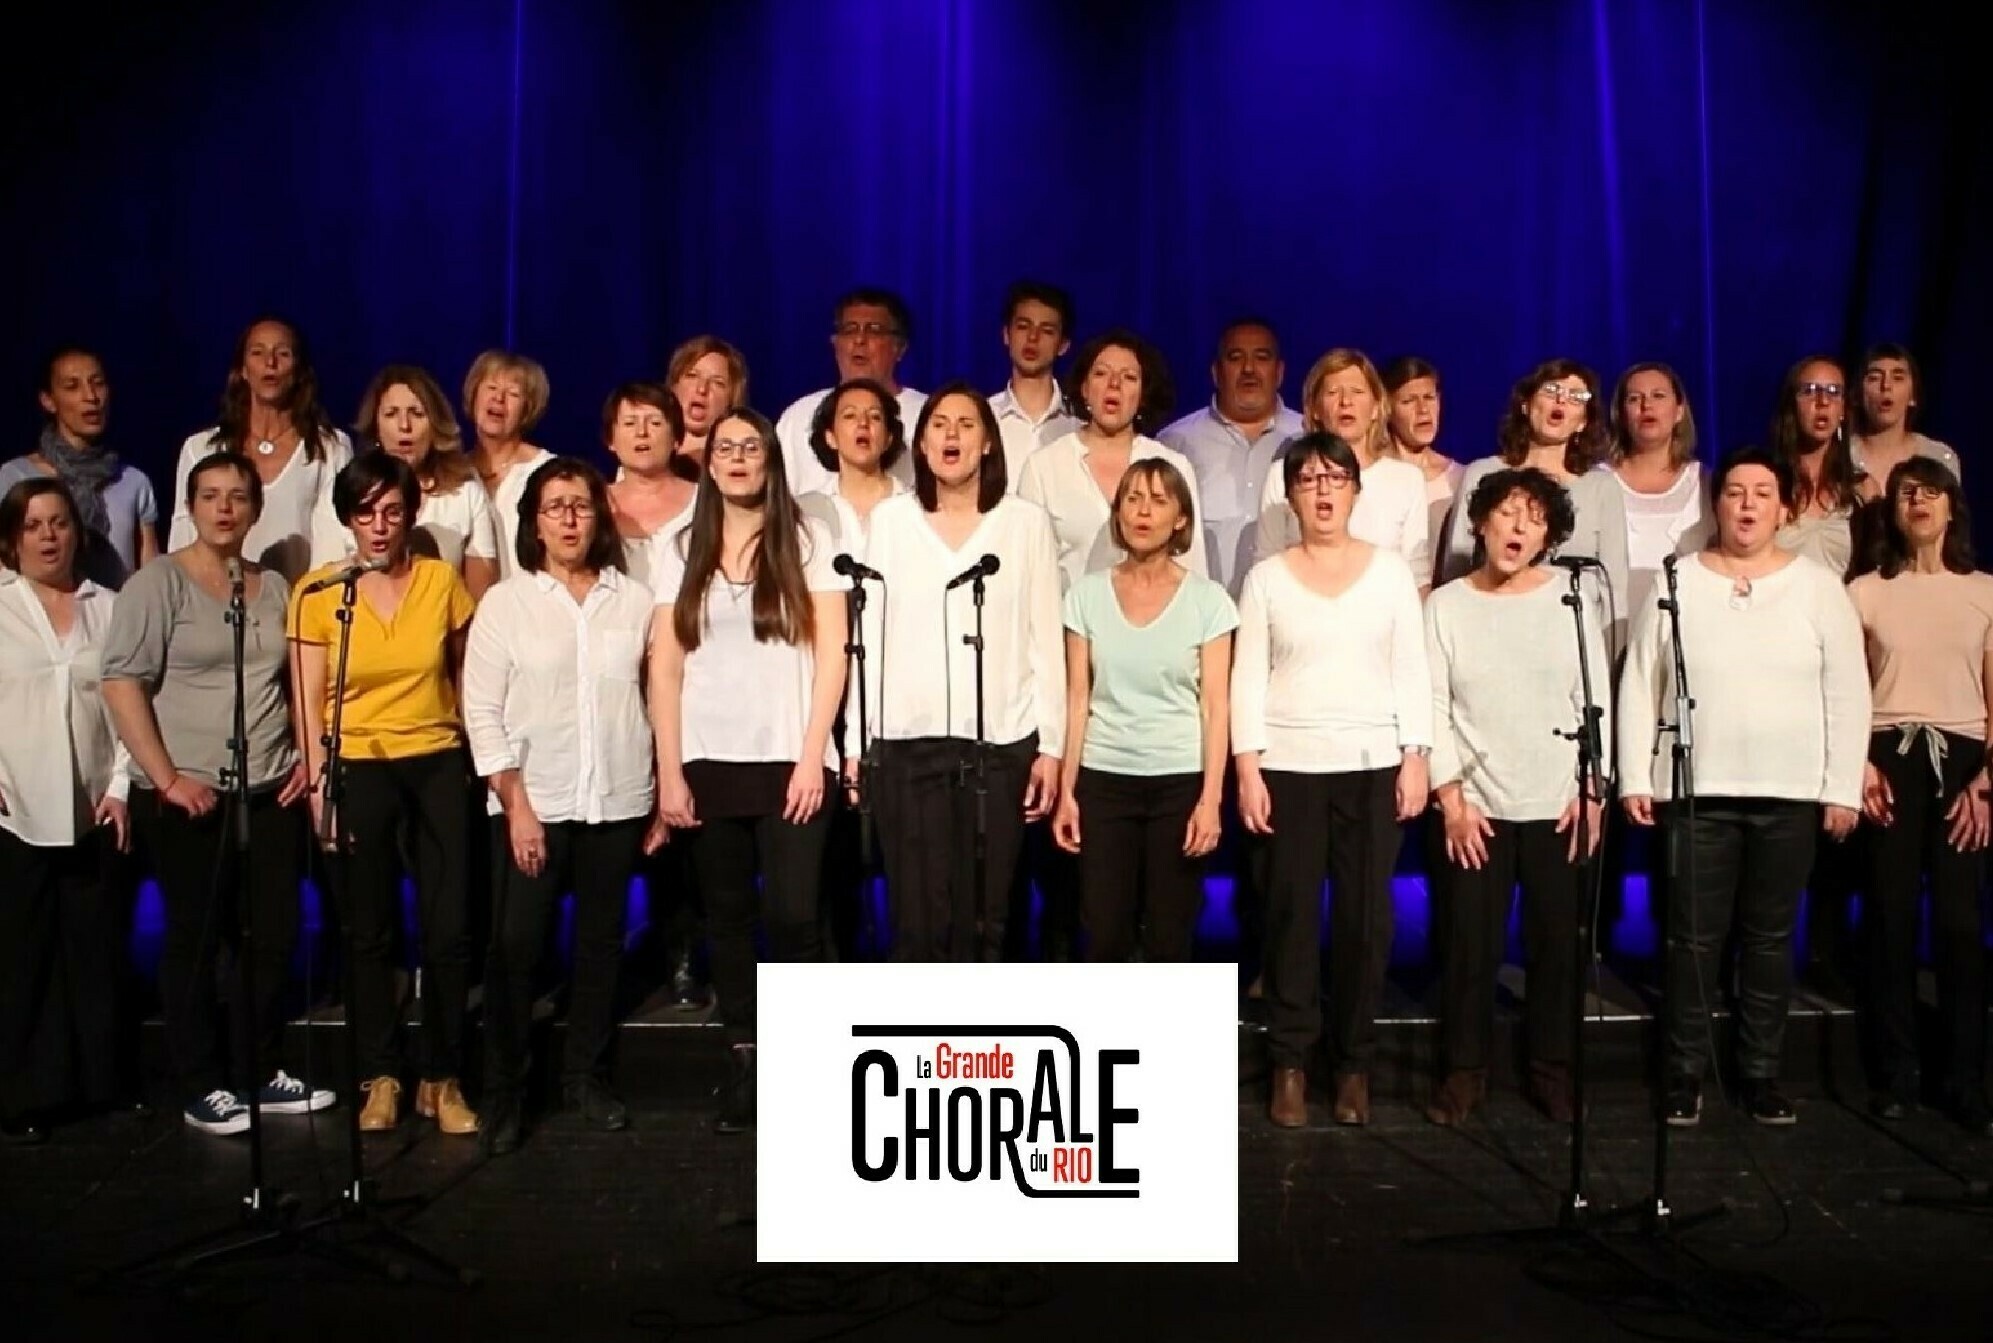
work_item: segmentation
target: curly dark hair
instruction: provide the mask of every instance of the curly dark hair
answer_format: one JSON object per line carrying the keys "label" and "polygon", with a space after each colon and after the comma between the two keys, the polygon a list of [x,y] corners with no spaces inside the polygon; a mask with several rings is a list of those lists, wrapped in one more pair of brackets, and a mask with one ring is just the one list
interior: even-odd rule
{"label": "curly dark hair", "polygon": [[1110,348],[1121,348],[1134,354],[1140,368],[1142,383],[1140,400],[1134,420],[1134,428],[1138,433],[1149,434],[1167,423],[1175,401],[1174,387],[1167,364],[1159,350],[1144,338],[1125,328],[1117,328],[1093,337],[1081,346],[1073,360],[1066,386],[1067,403],[1082,421],[1090,418],[1085,402],[1084,387],[1092,366],[1104,351]]}
{"label": "curly dark hair", "polygon": [[1574,533],[1576,524],[1575,509],[1567,490],[1546,472],[1536,468],[1508,468],[1491,473],[1479,482],[1467,502],[1468,516],[1475,539],[1475,564],[1486,562],[1481,531],[1491,515],[1516,493],[1526,496],[1542,513],[1547,525],[1544,548],[1532,560],[1532,565],[1541,563]]}
{"label": "curly dark hair", "polygon": [[896,397],[875,379],[860,378],[843,381],[819,402],[810,427],[809,443],[818,461],[834,475],[838,469],[837,453],[828,440],[843,397],[854,391],[870,392],[877,400],[882,412],[887,441],[879,460],[880,470],[890,470],[906,452],[905,432]]}
{"label": "curly dark hair", "polygon": [[1586,365],[1565,357],[1544,361],[1515,384],[1497,434],[1498,453],[1509,466],[1519,466],[1527,457],[1531,445],[1528,404],[1537,392],[1547,384],[1575,376],[1583,382],[1589,395],[1585,408],[1585,423],[1566,444],[1564,469],[1573,474],[1583,474],[1599,462],[1605,454],[1610,429],[1598,375]]}

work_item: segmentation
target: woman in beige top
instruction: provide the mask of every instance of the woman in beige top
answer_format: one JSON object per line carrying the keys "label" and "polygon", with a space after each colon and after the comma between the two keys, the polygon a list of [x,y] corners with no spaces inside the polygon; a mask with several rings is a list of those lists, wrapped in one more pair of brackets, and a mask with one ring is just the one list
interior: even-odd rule
{"label": "woman in beige top", "polygon": [[1795,475],[1795,498],[1776,540],[1781,549],[1810,557],[1838,574],[1846,574],[1852,557],[1851,516],[1860,501],[1846,423],[1846,376],[1837,359],[1813,355],[1792,366],[1784,380],[1771,430],[1771,446]]}
{"label": "woman in beige top", "polygon": [[1993,1137],[1993,1115],[1984,1086],[1986,1015],[1984,938],[1979,895],[1989,831],[1988,776],[1989,688],[1993,688],[1993,576],[1974,570],[1966,505],[1956,476],[1934,458],[1915,456],[1896,465],[1887,482],[1877,569],[1856,579],[1849,588],[1863,626],[1873,686],[1873,731],[1863,785],[1863,813],[1872,828],[1863,933],[1869,968],[1864,1017],[1880,1074],[1870,1108],[1880,1119],[1903,1119],[1920,1099],[1916,1026],[1916,953],[1920,888],[1927,878],[1931,895],[1931,942],[1949,1051],[1941,1092],[1945,1106],[1971,1133]]}

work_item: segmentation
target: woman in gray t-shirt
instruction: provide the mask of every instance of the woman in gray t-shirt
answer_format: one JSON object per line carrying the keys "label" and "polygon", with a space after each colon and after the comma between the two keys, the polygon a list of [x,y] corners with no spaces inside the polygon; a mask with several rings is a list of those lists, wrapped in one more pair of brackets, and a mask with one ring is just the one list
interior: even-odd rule
{"label": "woman in gray t-shirt", "polygon": [[[169,1043],[189,1126],[229,1135],[249,1128],[247,1087],[257,1086],[263,1113],[302,1113],[329,1105],[334,1098],[291,1077],[277,1062],[285,1022],[279,1007],[298,921],[306,773],[292,742],[287,691],[286,585],[281,575],[241,558],[242,545],[261,509],[261,483],[245,458],[227,451],[202,459],[188,475],[186,504],[197,535],[193,541],[144,567],[123,588],[103,650],[103,694],[134,764],[131,810],[153,859],[167,914],[159,982]],[[223,847],[233,843],[230,741],[234,703],[234,657],[231,603],[238,580],[244,607],[244,684],[249,803],[249,848],[244,863],[230,863]],[[240,926],[236,902],[247,899],[255,930],[248,999],[231,1010],[232,1052],[226,1066],[217,1039],[216,961],[222,939]]]}

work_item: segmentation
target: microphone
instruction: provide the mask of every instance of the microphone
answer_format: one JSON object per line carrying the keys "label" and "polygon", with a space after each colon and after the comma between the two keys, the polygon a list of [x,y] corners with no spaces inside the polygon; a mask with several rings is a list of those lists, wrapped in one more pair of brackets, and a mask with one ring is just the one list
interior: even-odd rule
{"label": "microphone", "polygon": [[1591,556],[1575,555],[1559,555],[1551,559],[1550,563],[1554,566],[1576,573],[1586,569],[1591,569],[1603,572],[1605,567],[1601,561]]}
{"label": "microphone", "polygon": [[879,572],[856,560],[848,554],[840,553],[834,557],[832,568],[836,574],[850,579],[885,583],[884,577]]}
{"label": "microphone", "polygon": [[944,590],[951,591],[965,584],[994,575],[1000,568],[999,558],[994,554],[986,553],[967,569],[949,581]]}
{"label": "microphone", "polygon": [[232,589],[238,594],[242,591],[244,583],[244,574],[241,561],[238,557],[230,556],[225,563],[227,577]]}
{"label": "microphone", "polygon": [[1669,577],[1674,578],[1679,561],[1679,556],[1671,552],[1662,559],[1662,567]]}
{"label": "microphone", "polygon": [[355,562],[305,586],[300,595],[308,595],[356,581],[362,575],[386,570],[389,566],[388,561],[383,558]]}

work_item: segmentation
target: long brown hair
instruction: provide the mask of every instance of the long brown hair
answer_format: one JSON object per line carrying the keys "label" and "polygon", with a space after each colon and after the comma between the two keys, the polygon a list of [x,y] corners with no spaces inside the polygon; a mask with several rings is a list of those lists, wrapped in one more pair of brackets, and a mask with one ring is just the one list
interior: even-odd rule
{"label": "long brown hair", "polygon": [[210,440],[213,450],[246,453],[251,392],[242,371],[252,333],[262,325],[281,327],[289,337],[294,360],[290,390],[284,406],[309,461],[323,460],[336,432],[320,400],[316,375],[303,334],[290,322],[274,316],[262,316],[245,326],[235,342],[233,360],[225,383],[216,430]]}
{"label": "long brown hair", "polygon": [[1830,507],[1852,509],[1859,503],[1856,474],[1849,442],[1848,399],[1856,391],[1847,385],[1845,365],[1837,358],[1819,354],[1806,356],[1791,366],[1784,377],[1770,433],[1772,449],[1794,474],[1795,487],[1789,511],[1794,518],[1805,513],[1814,500],[1816,489],[1799,469],[1800,458],[1805,455],[1805,437],[1801,430],[1797,398],[1803,371],[1813,364],[1824,364],[1837,370],[1842,390],[1842,421],[1824,448],[1816,493],[1827,498]]}
{"label": "long brown hair", "polygon": [[712,449],[721,426],[732,420],[751,426],[761,442],[766,473],[761,502],[761,529],[750,544],[748,558],[751,571],[753,628],[756,641],[805,645],[814,638],[815,629],[810,594],[804,572],[805,520],[791,494],[773,423],[754,409],[739,405],[715,419],[689,525],[674,541],[684,560],[684,575],[673,607],[673,631],[680,645],[688,654],[698,648],[704,634],[706,595],[721,569],[725,502],[712,474],[718,457]]}
{"label": "long brown hair", "polygon": [[432,427],[432,448],[418,475],[427,474],[434,482],[434,494],[450,494],[476,478],[475,466],[464,452],[461,428],[442,388],[430,373],[419,366],[392,364],[380,369],[364,391],[356,417],[356,429],[364,442],[381,447],[377,421],[379,406],[387,391],[397,385],[406,386],[423,407]]}
{"label": "long brown hair", "polygon": [[1616,381],[1606,416],[1610,429],[1609,457],[1614,464],[1623,461],[1631,452],[1633,427],[1625,421],[1624,401],[1631,378],[1642,373],[1657,373],[1667,380],[1682,412],[1681,419],[1672,428],[1669,445],[1669,467],[1679,468],[1696,459],[1696,433],[1692,409],[1682,380],[1671,366],[1658,361],[1644,361],[1628,367]]}

